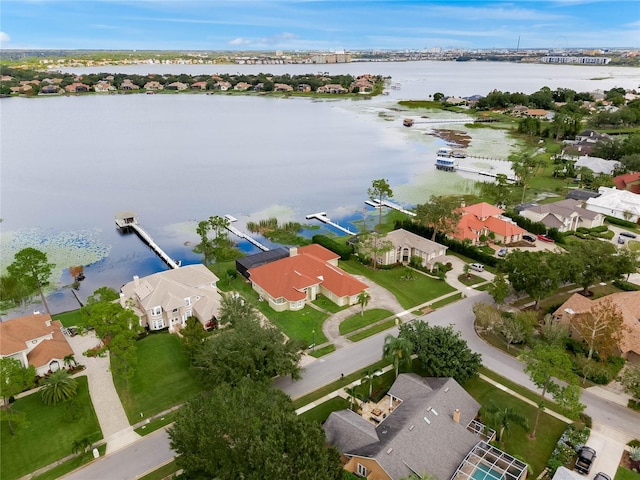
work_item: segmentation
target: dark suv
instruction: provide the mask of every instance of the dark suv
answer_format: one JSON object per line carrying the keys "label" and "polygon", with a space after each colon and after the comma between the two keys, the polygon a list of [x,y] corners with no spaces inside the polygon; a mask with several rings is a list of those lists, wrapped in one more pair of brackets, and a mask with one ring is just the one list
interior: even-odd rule
{"label": "dark suv", "polygon": [[583,446],[578,453],[578,456],[575,463],[575,470],[579,472],[584,474],[588,474],[596,457],[596,453],[594,449],[587,446]]}

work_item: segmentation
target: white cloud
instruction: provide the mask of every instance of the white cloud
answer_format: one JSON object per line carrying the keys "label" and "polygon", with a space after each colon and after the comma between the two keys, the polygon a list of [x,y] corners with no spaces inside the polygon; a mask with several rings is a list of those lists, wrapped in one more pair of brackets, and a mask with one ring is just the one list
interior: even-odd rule
{"label": "white cloud", "polygon": [[245,38],[239,37],[228,42],[229,45],[247,45],[252,43],[251,40]]}
{"label": "white cloud", "polygon": [[8,34],[4,32],[0,32],[0,43],[9,43],[10,41],[10,37]]}

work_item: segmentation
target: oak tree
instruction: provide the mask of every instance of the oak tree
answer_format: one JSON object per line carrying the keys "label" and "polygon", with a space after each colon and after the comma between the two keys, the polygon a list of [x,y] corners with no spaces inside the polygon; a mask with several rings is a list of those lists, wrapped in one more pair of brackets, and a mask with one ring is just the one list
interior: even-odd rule
{"label": "oak tree", "polygon": [[431,240],[435,241],[436,234],[439,233],[447,235],[455,232],[461,216],[459,199],[452,196],[438,196],[432,195],[428,203],[417,205],[415,221],[427,227],[433,228],[433,232]]}
{"label": "oak tree", "polygon": [[320,425],[297,415],[289,398],[282,392],[264,383],[257,383],[243,377],[234,387],[224,383],[217,385],[210,393],[197,397],[182,408],[169,432],[171,448],[178,453],[177,464],[189,478],[214,478],[222,480],[234,480],[241,478],[246,480],[279,479],[322,480],[340,480],[343,476],[339,453],[335,448],[327,444],[325,435]]}
{"label": "oak tree", "polygon": [[587,312],[581,313],[573,316],[571,320],[571,326],[587,344],[589,349],[587,358],[591,359],[594,352],[598,352],[601,357],[605,358],[615,353],[623,337],[627,332],[627,328],[625,327],[622,314],[615,304],[608,299],[604,298],[597,303]]}

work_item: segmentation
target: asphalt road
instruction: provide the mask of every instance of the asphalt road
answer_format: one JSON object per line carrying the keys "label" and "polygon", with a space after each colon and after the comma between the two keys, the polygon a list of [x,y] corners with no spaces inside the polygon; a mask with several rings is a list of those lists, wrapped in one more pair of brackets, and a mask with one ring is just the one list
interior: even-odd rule
{"label": "asphalt road", "polygon": [[[301,396],[340,378],[341,373],[348,374],[361,369],[381,359],[384,337],[390,333],[397,336],[397,327],[341,349],[314,362],[307,366],[301,380],[293,383],[290,378],[278,378],[274,384],[293,398]],[[426,315],[423,319],[433,325],[452,325],[459,330],[471,349],[482,354],[483,364],[488,368],[517,383],[533,390],[537,390],[523,370],[523,364],[516,359],[487,344],[477,336],[473,325],[474,317],[472,310],[473,304],[479,301],[492,301],[487,293],[480,293],[459,301]],[[97,479],[135,479],[150,469],[167,461],[173,457],[166,434],[161,431],[142,438],[137,443],[116,452],[64,478],[72,480]],[[587,406],[586,412],[596,421],[636,438],[640,438],[640,414],[584,391],[581,399]]]}

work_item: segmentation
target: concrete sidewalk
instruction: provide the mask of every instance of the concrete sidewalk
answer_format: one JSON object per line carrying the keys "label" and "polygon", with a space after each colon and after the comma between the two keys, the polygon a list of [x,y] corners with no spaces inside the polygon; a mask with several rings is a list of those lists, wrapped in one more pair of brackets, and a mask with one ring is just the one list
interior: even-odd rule
{"label": "concrete sidewalk", "polygon": [[104,357],[86,357],[84,352],[98,345],[99,341],[93,332],[67,338],[73,350],[77,362],[83,364],[87,368],[81,373],[87,376],[90,396],[107,446],[106,454],[111,453],[136,441],[140,436],[134,432],[129,422],[116,390],[110,370],[110,363],[108,354]]}

